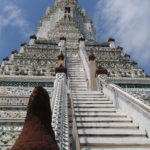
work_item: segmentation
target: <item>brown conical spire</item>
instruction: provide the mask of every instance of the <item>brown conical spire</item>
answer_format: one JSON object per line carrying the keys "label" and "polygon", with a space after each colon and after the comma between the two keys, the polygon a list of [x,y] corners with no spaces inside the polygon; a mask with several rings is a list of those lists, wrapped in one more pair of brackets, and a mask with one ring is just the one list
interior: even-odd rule
{"label": "brown conical spire", "polygon": [[51,110],[50,107],[49,95],[48,95],[47,91],[40,86],[36,86],[31,95],[29,100],[27,114],[24,125],[23,130],[20,135],[15,144],[12,148],[11,150],[54,150],[58,150],[58,147],[56,143],[54,133],[51,126],[52,116]]}

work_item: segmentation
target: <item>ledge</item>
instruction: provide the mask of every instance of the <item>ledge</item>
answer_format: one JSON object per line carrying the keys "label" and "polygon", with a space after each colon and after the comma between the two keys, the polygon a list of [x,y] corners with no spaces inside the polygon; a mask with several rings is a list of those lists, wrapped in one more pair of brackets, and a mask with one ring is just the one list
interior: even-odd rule
{"label": "ledge", "polygon": [[122,84],[120,83],[124,84],[122,83],[127,84],[150,84],[150,78],[136,78],[122,77],[116,77],[118,78],[114,77],[109,77],[105,80],[107,80],[107,82],[111,82],[117,84],[117,83],[120,84],[118,83]]}
{"label": "ledge", "polygon": [[23,75],[17,76],[15,76],[11,75],[13,76],[9,75],[0,75],[0,82],[5,81],[9,81],[16,82],[14,81],[23,82],[49,82],[47,83],[51,82],[55,82],[54,81],[56,78],[52,76],[48,77],[49,76],[21,76]]}

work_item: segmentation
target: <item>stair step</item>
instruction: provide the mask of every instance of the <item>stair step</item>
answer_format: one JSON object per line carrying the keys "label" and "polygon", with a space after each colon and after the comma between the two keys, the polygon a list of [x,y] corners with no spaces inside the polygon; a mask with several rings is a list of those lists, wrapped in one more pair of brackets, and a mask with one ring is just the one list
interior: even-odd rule
{"label": "stair step", "polygon": [[[108,138],[104,137],[98,138],[100,137],[80,137],[80,141],[82,148],[81,146],[81,150],[148,150],[148,146],[150,150],[150,139],[148,139],[144,137],[112,137]],[[85,147],[83,149],[83,146],[87,146]]]}
{"label": "stair step", "polygon": [[85,94],[87,93],[80,95],[82,94],[73,94],[72,92],[72,95],[77,97],[78,98],[89,99],[93,99],[96,98],[94,99],[98,98],[101,99],[99,98],[107,99],[109,99],[104,96],[105,95],[96,94],[98,95],[94,94],[96,95],[90,94]]}
{"label": "stair step", "polygon": [[74,100],[74,104],[113,104],[113,102],[111,101],[94,101],[80,100],[80,102],[77,98],[77,100]]}
{"label": "stair step", "polygon": [[113,117],[115,118],[111,117],[106,117],[108,118],[104,117],[76,117],[76,121],[79,122],[132,122],[132,119],[128,118],[120,117]]}
{"label": "stair step", "polygon": [[109,113],[95,112],[76,112],[76,114],[75,115],[80,117],[81,116],[87,117],[86,116],[90,117],[94,116],[101,117],[127,117],[127,115],[122,113]]}
{"label": "stair step", "polygon": [[148,145],[149,146],[145,145],[137,145],[133,146],[120,146],[116,147],[112,146],[114,147],[110,146],[110,148],[106,147],[107,146],[95,147],[96,146],[92,147],[90,145],[90,148],[85,146],[81,146],[81,150],[150,150],[150,146]]}
{"label": "stair step", "polygon": [[87,80],[71,80],[71,84],[78,84],[76,85],[83,84],[87,84],[86,81]]}
{"label": "stair step", "polygon": [[73,85],[78,85],[76,86],[81,85],[87,85],[86,81],[71,81],[70,83]]}
{"label": "stair step", "polygon": [[87,108],[75,108],[75,111],[82,112],[116,112],[116,109],[114,108],[100,108],[102,109],[96,108],[89,108],[91,109]]}
{"label": "stair step", "polygon": [[71,74],[71,79],[74,78],[76,79],[79,78],[85,79],[85,75],[80,75],[82,74],[78,75],[80,74],[75,75]]}
{"label": "stair step", "polygon": [[68,70],[73,71],[85,71],[83,70],[85,69],[81,68],[77,67],[79,68],[69,67]]}
{"label": "stair step", "polygon": [[97,99],[99,98],[95,99],[96,98],[92,99],[89,99],[91,98],[87,99],[79,98],[73,97],[73,100],[79,102],[85,102],[89,103],[87,102],[92,103],[90,102],[95,103],[105,103],[109,102],[107,103],[111,102],[111,103],[113,102],[108,99],[101,98]]}
{"label": "stair step", "polygon": [[101,122],[99,123],[77,123],[78,128],[133,128],[137,129],[139,127],[138,124],[126,122],[117,122],[119,123],[114,122],[106,123]]}
{"label": "stair step", "polygon": [[75,82],[71,82],[72,87],[73,86],[78,86],[76,87],[86,85],[87,87],[87,83],[85,82],[77,82],[79,83]]}
{"label": "stair step", "polygon": [[71,66],[79,65],[83,65],[79,62],[77,61],[71,62],[72,61],[68,62],[67,61],[68,66],[73,65]]}
{"label": "stair step", "polygon": [[71,88],[77,90],[86,89],[87,91],[87,86],[81,86],[75,87],[77,86],[71,86]]}
{"label": "stair step", "polygon": [[[82,63],[78,62],[74,62],[76,63],[70,61],[68,63],[67,61],[67,66],[70,67],[70,66],[74,67],[78,66],[82,66]],[[80,61],[80,60],[79,59],[79,61]]]}
{"label": "stair step", "polygon": [[[83,79],[86,79],[84,74],[81,73],[75,74],[70,73],[71,79],[73,79],[71,78],[77,79],[77,77],[79,77]],[[68,73],[69,73],[69,72],[68,71]]]}
{"label": "stair step", "polygon": [[106,104],[96,105],[82,105],[76,104],[78,105],[74,104],[74,108],[90,108],[88,109],[95,108],[93,109],[98,108],[98,109],[105,108],[115,108],[115,106],[111,104],[111,105]]}
{"label": "stair step", "polygon": [[[95,92],[96,93],[87,91],[85,92],[80,92],[82,91],[78,92],[80,91],[73,92],[75,91],[72,91],[72,94],[76,95],[80,97],[84,97],[88,96],[89,97],[102,97],[102,96],[106,98],[106,96],[103,96],[105,95],[101,93],[101,95],[99,91],[99,93]],[[86,95],[86,96],[85,96],[85,95]]]}
{"label": "stair step", "polygon": [[78,87],[88,85],[84,82],[83,84],[82,81],[79,85],[79,83],[71,83],[71,86],[75,86]]}
{"label": "stair step", "polygon": [[71,87],[76,88],[87,88],[87,85],[83,85],[77,86],[72,84]]}
{"label": "stair step", "polygon": [[77,69],[82,68],[83,70],[83,65],[81,64],[68,64],[67,67],[68,69],[72,68]]}
{"label": "stair step", "polygon": [[98,97],[94,96],[96,97],[92,96],[94,97],[88,96],[84,95],[86,96],[81,96],[81,97],[77,95],[73,95],[73,99],[77,100],[88,101],[105,101],[103,100],[107,101],[111,101],[109,99],[103,96],[98,96],[100,97],[96,96]]}
{"label": "stair step", "polygon": [[76,84],[85,84],[86,82],[86,80],[85,79],[79,80],[76,79],[74,80],[71,79],[71,83]]}
{"label": "stair step", "polygon": [[105,94],[96,93],[84,92],[79,91],[81,92],[80,93],[76,92],[72,92],[73,95],[77,95],[76,96],[81,98],[81,97],[85,98],[84,97],[86,98],[88,95],[88,99],[90,96],[91,98],[95,97],[99,97],[102,98],[100,97],[107,98],[103,95]]}
{"label": "stair step", "polygon": [[84,78],[78,78],[80,79],[74,78],[70,78],[70,82],[73,83],[78,82],[79,85],[81,81],[82,82],[87,83],[87,80]]}
{"label": "stair step", "polygon": [[[96,94],[90,93],[86,93],[86,91],[82,93],[77,94],[79,93],[76,93],[72,92],[72,95],[80,98],[103,98],[107,99],[107,97],[106,97],[102,94]],[[78,91],[77,90],[77,92],[78,92]],[[81,91],[80,90],[80,92],[81,92]]]}
{"label": "stair step", "polygon": [[92,128],[94,129],[78,129],[78,132],[79,136],[84,136],[88,137],[93,136],[93,137],[98,136],[102,136],[98,138],[100,138],[101,141],[101,137],[106,136],[112,136],[110,137],[115,136],[146,136],[146,132],[144,131],[138,130],[134,130],[129,128],[125,129],[113,129],[107,128],[107,129],[105,128],[101,129],[97,128],[99,129],[95,128],[97,129]]}
{"label": "stair step", "polygon": [[81,77],[77,76],[79,77],[74,77],[70,76],[70,79],[73,80],[86,80],[85,77]]}
{"label": "stair step", "polygon": [[85,77],[84,71],[78,70],[67,70],[70,75],[78,75],[79,76],[84,75]]}
{"label": "stair step", "polygon": [[77,72],[73,71],[75,72],[71,71],[68,71],[68,73],[72,76],[70,77],[75,77],[73,76],[78,77],[83,77],[83,74],[85,78],[85,76],[84,71],[79,71]]}
{"label": "stair step", "polygon": [[85,94],[96,94],[105,95],[99,91],[87,91],[83,92],[79,91],[72,91],[73,94],[82,94],[80,95]]}

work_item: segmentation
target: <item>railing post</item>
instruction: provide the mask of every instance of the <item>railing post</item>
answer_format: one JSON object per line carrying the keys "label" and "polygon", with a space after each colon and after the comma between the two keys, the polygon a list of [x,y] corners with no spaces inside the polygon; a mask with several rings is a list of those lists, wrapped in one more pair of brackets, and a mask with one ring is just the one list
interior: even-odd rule
{"label": "railing post", "polygon": [[52,124],[55,134],[57,142],[58,140],[59,149],[62,150],[70,150],[69,130],[69,121],[68,106],[67,89],[66,78],[66,74],[64,73],[58,73],[60,72],[56,73],[56,77],[54,89],[52,101]]}
{"label": "railing post", "polygon": [[[59,62],[59,66],[61,64],[64,66],[66,66],[66,57],[67,59],[66,54],[66,38],[64,37],[60,37],[60,43],[59,41],[60,51],[60,58],[58,58],[59,60],[58,64]],[[62,55],[63,55],[63,56],[62,57]]]}
{"label": "railing post", "polygon": [[60,48],[60,52],[61,52],[65,53],[66,45],[66,38],[64,37],[60,37],[60,41],[59,44]]}
{"label": "railing post", "polygon": [[96,67],[97,69],[95,59],[96,58],[93,53],[93,52],[92,50],[89,56],[89,67],[90,73],[91,85],[91,89],[92,91],[96,91],[97,90],[96,81]]}
{"label": "railing post", "polygon": [[85,48],[85,39],[84,38],[80,38],[79,41],[79,53],[84,67],[87,79],[88,79],[88,84],[89,88],[88,86],[89,90],[91,90],[91,83],[90,70],[89,65],[88,58]]}

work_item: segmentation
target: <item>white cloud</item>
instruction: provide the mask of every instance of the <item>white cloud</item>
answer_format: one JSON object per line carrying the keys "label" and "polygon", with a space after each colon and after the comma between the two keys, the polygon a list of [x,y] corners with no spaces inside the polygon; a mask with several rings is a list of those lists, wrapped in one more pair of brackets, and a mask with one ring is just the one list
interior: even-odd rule
{"label": "white cloud", "polygon": [[29,35],[30,32],[31,34],[31,25],[25,18],[22,10],[16,5],[14,4],[16,3],[12,3],[6,0],[2,0],[1,2],[0,9],[0,33],[5,29],[9,27],[13,27],[17,28],[20,33],[21,33],[23,37],[25,37]]}
{"label": "white cloud", "polygon": [[150,59],[150,10],[149,8],[150,4],[150,0],[99,0],[97,6],[95,14],[95,19],[96,26],[98,30],[100,40],[101,39],[105,39],[105,40],[109,37],[113,37],[117,40],[120,45],[125,47],[125,51],[130,54],[134,60],[137,60],[141,67],[145,68],[146,72],[150,73],[150,69],[149,65]]}

